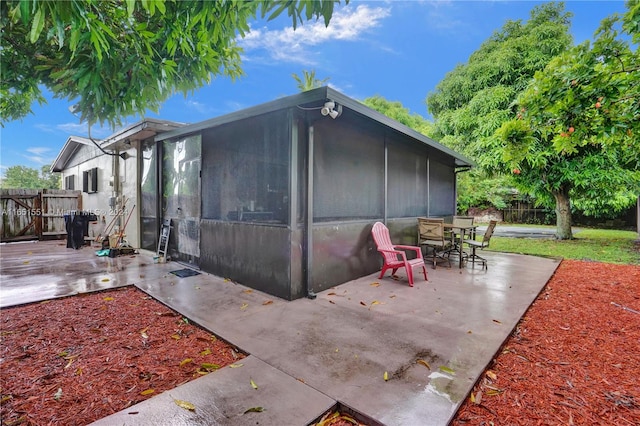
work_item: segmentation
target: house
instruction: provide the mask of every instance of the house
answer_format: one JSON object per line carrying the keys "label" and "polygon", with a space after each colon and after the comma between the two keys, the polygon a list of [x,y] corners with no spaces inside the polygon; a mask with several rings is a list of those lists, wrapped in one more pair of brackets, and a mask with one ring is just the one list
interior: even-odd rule
{"label": "house", "polygon": [[[85,137],[71,136],[67,140],[51,167],[51,172],[61,172],[62,190],[82,190],[82,210],[98,215],[98,224],[90,224],[89,238],[97,237],[108,225],[112,229],[123,227],[128,216],[131,216],[126,228],[128,242],[135,247],[142,247],[140,229],[140,205],[138,183],[144,170],[141,166],[144,162],[139,147],[146,141],[153,141],[153,137],[162,132],[175,129],[185,124],[153,119],[145,120],[125,128],[102,140],[96,141]],[[147,243],[145,248],[155,250],[155,242]]]}
{"label": "house", "polygon": [[[386,221],[396,242],[416,243],[416,217],[421,216],[453,216],[456,209],[456,174],[472,167],[469,160],[444,146],[328,87],[322,87],[194,124],[175,127],[146,138],[124,137],[125,131],[103,142],[116,154],[131,152],[125,160],[120,155],[98,156],[107,170],[118,171],[119,192],[106,185],[96,189],[116,197],[130,197],[136,203],[135,225],[127,225],[127,234],[137,233],[136,239],[129,238],[142,248],[155,250],[161,219],[171,219],[173,227],[169,247],[171,258],[288,300],[307,296],[352,279],[375,272],[380,266],[380,258],[370,237],[371,226],[376,221]],[[56,167],[65,177],[81,173],[79,162],[71,171],[62,159]],[[131,150],[122,144],[131,140]],[[106,167],[109,160],[118,166]]]}

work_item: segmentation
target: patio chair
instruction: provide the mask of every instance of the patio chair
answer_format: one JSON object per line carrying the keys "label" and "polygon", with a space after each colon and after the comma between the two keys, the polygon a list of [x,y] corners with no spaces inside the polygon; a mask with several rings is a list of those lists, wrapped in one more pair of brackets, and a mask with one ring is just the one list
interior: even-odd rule
{"label": "patio chair", "polygon": [[[414,283],[413,278],[413,268],[417,267],[421,267],[424,275],[425,281],[428,280],[424,261],[420,247],[401,245],[393,245],[391,241],[388,228],[382,222],[376,222],[373,226],[372,231],[372,235],[377,247],[378,252],[383,256],[383,264],[379,278],[383,277],[386,270],[391,269],[393,276],[400,267],[406,269],[409,286],[413,287]],[[416,258],[412,259],[407,259],[405,251],[412,251],[416,253]]]}
{"label": "patio chair", "polygon": [[445,238],[444,225],[444,219],[440,218],[418,218],[418,245],[431,249],[431,256],[433,260],[433,267],[435,270],[438,259],[448,261],[449,268],[451,266],[449,252],[451,248],[451,239]]}
{"label": "patio chair", "polygon": [[469,258],[472,263],[472,267],[474,267],[476,259],[482,263],[484,269],[488,269],[486,259],[476,254],[476,249],[483,249],[489,246],[490,240],[494,231],[497,221],[491,220],[487,228],[481,241],[478,241],[470,239],[463,241],[471,247],[472,252]]}

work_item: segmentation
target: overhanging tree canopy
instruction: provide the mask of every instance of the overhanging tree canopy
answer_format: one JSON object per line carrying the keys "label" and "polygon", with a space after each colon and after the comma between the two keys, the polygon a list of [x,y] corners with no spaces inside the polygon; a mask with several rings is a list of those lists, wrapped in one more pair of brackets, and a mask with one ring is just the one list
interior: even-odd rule
{"label": "overhanging tree canopy", "polygon": [[558,220],[557,237],[564,239],[571,238],[571,200],[587,214],[620,210],[633,204],[640,191],[640,78],[640,52],[637,45],[631,45],[629,39],[638,40],[640,9],[638,1],[627,2],[629,9],[624,18],[614,16],[604,19],[593,43],[585,42],[554,58],[544,70],[536,74],[534,79],[518,99],[516,117],[504,124],[497,133],[497,143],[505,144],[503,152],[493,165],[503,173],[514,172],[516,182],[521,189],[542,199],[554,198]]}
{"label": "overhanging tree canopy", "polygon": [[[426,98],[428,109],[435,119],[436,138],[444,144],[476,161],[481,168],[459,175],[459,209],[467,209],[470,203],[487,203],[498,208],[504,208],[509,190],[514,186],[508,176],[488,176],[486,172],[491,172],[491,164],[499,154],[500,146],[492,146],[494,132],[505,122],[513,117],[513,103],[519,93],[526,88],[536,71],[543,69],[553,57],[569,48],[572,41],[569,31],[570,13],[566,12],[562,3],[546,3],[532,9],[529,21],[508,21],[473,53],[466,64],[459,65],[446,76]],[[486,194],[485,200],[478,199]]]}
{"label": "overhanging tree canopy", "polygon": [[146,110],[157,111],[162,102],[176,92],[188,93],[211,81],[212,76],[222,75],[235,79],[242,75],[240,52],[235,40],[249,32],[249,20],[259,15],[271,20],[286,11],[295,27],[303,21],[322,17],[328,26],[336,0],[241,1],[225,0],[210,1],[188,0],[127,0],[11,1],[0,2],[0,22],[2,29],[0,59],[2,66],[2,78],[0,84],[0,115],[3,122],[22,118],[30,112],[33,101],[44,102],[39,85],[45,85],[56,97],[79,101],[74,108],[89,124],[106,121],[113,126],[129,115],[144,114]]}

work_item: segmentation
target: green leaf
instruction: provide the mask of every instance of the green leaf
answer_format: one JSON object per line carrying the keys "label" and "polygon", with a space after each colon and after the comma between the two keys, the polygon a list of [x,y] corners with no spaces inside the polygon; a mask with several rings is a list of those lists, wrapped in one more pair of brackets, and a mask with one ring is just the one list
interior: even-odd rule
{"label": "green leaf", "polygon": [[42,9],[40,7],[34,16],[34,18],[31,29],[30,34],[30,42],[35,43],[39,37],[44,27],[45,17]]}
{"label": "green leaf", "polygon": [[453,375],[455,376],[456,374],[454,370],[448,367],[444,366],[440,366],[439,369],[443,372],[448,374]]}
{"label": "green leaf", "polygon": [[257,406],[259,407],[253,407],[246,410],[243,414],[246,414],[250,412],[261,412],[266,411],[263,407]]}
{"label": "green leaf", "polygon": [[126,0],[127,12],[128,16],[130,17],[132,16],[135,9],[135,0]]}

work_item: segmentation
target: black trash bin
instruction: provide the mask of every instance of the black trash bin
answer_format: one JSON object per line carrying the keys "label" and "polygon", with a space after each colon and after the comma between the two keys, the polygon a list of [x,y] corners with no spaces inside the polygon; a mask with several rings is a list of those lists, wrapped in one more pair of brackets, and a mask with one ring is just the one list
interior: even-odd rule
{"label": "black trash bin", "polygon": [[88,231],[89,223],[97,220],[97,216],[92,213],[81,211],[72,211],[64,215],[65,225],[67,233],[67,248],[80,249],[84,244],[84,237],[88,235]]}

